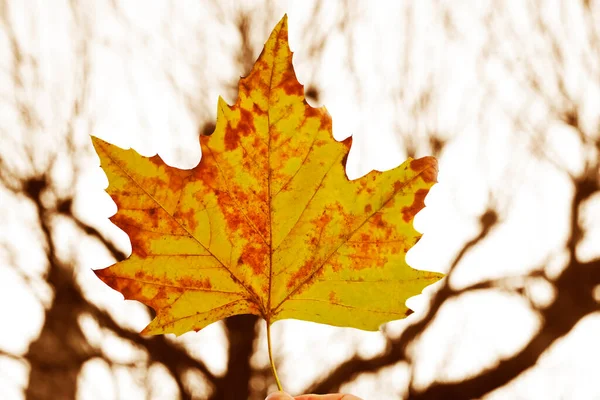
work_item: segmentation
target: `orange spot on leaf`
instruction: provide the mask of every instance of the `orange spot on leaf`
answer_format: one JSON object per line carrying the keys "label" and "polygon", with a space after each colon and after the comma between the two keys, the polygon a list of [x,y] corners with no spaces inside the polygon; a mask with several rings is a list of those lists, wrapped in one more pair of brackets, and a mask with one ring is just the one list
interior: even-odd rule
{"label": "orange spot on leaf", "polygon": [[304,115],[306,119],[312,118],[315,117],[320,117],[322,114],[322,110],[318,108],[314,108],[308,105],[307,105],[305,109],[304,110]]}
{"label": "orange spot on leaf", "polygon": [[224,136],[225,146],[226,150],[231,150],[235,149],[239,147],[240,139],[238,132],[233,128],[229,122],[228,122],[225,129],[225,138]]}
{"label": "orange spot on leaf", "polygon": [[254,132],[254,125],[253,127],[254,119],[253,114],[249,111],[239,107],[240,113],[240,120],[235,128],[232,127],[230,122],[227,123],[225,130],[225,138],[224,136],[226,150],[232,150],[237,149],[240,145],[242,137],[247,136]]}
{"label": "orange spot on leaf", "polygon": [[267,262],[268,262],[267,254],[264,248],[257,243],[253,243],[251,242],[244,248],[240,257],[237,264],[242,264],[246,266],[250,267],[255,275],[259,275],[264,274],[267,270],[268,266]]}
{"label": "orange spot on leaf", "polygon": [[[352,135],[341,142],[348,150],[350,150],[352,143]],[[331,119],[329,116],[329,124],[331,124]]]}
{"label": "orange spot on leaf", "polygon": [[210,281],[207,277],[200,278],[192,277],[182,277],[178,279],[178,284],[186,288],[207,289],[211,289],[212,285]]}
{"label": "orange spot on leaf", "polygon": [[328,297],[330,302],[333,303],[339,303],[339,300],[335,292],[334,291],[330,291]]}
{"label": "orange spot on leaf", "polygon": [[282,88],[288,96],[296,96],[303,97],[304,93],[303,86],[298,82],[294,72],[292,68],[288,68],[284,73],[282,79],[281,86]]}
{"label": "orange spot on leaf", "polygon": [[317,219],[316,223],[316,227],[320,229],[322,229],[326,227],[332,220],[332,216],[330,214],[326,213],[324,214],[323,214]]}
{"label": "orange spot on leaf", "polygon": [[179,220],[182,220],[184,224],[191,232],[195,232],[198,224],[196,217],[196,211],[193,209],[189,209],[184,212],[179,210],[174,213],[174,217]]}
{"label": "orange spot on leaf", "polygon": [[155,155],[147,159],[150,161],[150,162],[158,167],[163,167],[166,165],[158,155],[158,154]]}
{"label": "orange spot on leaf", "polygon": [[299,270],[295,272],[289,280],[286,285],[287,289],[289,290],[296,287],[300,283],[307,279],[313,268],[313,263],[312,259],[306,261]]}
{"label": "orange spot on leaf", "polygon": [[266,115],[266,111],[262,110],[257,104],[253,104],[253,111],[252,111],[254,115]]}
{"label": "orange spot on leaf", "polygon": [[243,108],[240,108],[240,120],[236,129],[238,130],[240,135],[247,136],[254,132],[254,118],[253,113]]}
{"label": "orange spot on leaf", "polygon": [[[332,128],[332,120],[330,115],[328,114],[322,114],[320,117],[320,125],[319,129],[331,132]],[[351,139],[348,143],[346,143],[349,138],[341,142],[348,148],[350,148],[351,143]]]}
{"label": "orange spot on leaf", "polygon": [[411,221],[414,217],[420,210],[424,208],[425,204],[424,205],[424,200],[429,190],[427,189],[419,189],[416,193],[412,204],[410,206],[402,208],[403,220],[407,222]]}
{"label": "orange spot on leaf", "polygon": [[416,172],[421,172],[421,176],[425,182],[429,183],[433,183],[437,181],[438,164],[436,158],[429,156],[411,161],[410,166],[411,169]]}
{"label": "orange spot on leaf", "polygon": [[382,218],[382,214],[378,213],[379,214],[375,214],[372,216],[372,220],[373,224],[380,228],[385,226],[385,223]]}

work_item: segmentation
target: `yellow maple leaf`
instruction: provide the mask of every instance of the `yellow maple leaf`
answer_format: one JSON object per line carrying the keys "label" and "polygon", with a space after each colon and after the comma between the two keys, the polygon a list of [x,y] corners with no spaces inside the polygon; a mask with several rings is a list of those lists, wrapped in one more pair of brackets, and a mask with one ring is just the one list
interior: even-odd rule
{"label": "yellow maple leaf", "polygon": [[352,182],[345,175],[345,162],[352,139],[338,142],[332,137],[330,116],[325,108],[313,108],[306,103],[302,86],[296,79],[287,38],[287,19],[285,15],[272,32],[250,74],[240,80],[238,101],[232,107],[219,97],[217,122],[214,134],[200,137],[202,160],[192,170],[182,170],[168,166],[157,156],[146,158],[131,150],[124,150],[96,138],[91,138],[109,182],[107,190],[119,210],[110,220],[128,234],[132,244],[132,256],[105,269],[95,271],[100,279],[129,299],[139,300],[157,311],[156,318],[141,332],[145,334],[181,333],[200,329],[223,318],[238,314],[253,314],[265,318],[268,327],[275,321],[290,318],[376,331],[380,324],[405,317],[408,310],[404,301],[443,276],[438,273],[414,270],[406,264],[405,255],[421,236],[412,226],[414,215],[424,207],[424,198],[437,178],[437,162],[432,156],[408,161],[388,172],[374,171]]}

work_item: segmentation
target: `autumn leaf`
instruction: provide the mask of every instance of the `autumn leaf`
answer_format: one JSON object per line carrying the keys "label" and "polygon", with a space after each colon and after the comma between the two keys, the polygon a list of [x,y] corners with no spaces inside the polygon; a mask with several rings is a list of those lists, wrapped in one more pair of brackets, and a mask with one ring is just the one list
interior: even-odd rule
{"label": "autumn leaf", "polygon": [[405,255],[421,236],[413,227],[413,218],[424,206],[424,199],[437,177],[437,161],[432,157],[408,160],[395,169],[385,172],[373,171],[358,180],[346,178],[345,163],[351,144],[350,138],[338,143],[332,136],[332,121],[325,107],[313,108],[305,102],[303,86],[296,79],[287,37],[287,19],[285,15],[275,28],[249,75],[240,80],[238,100],[231,107],[220,97],[218,101],[216,129],[212,135],[199,137],[203,157],[195,169],[183,170],[166,165],[158,155],[147,159],[132,150],[124,150],[96,138],[91,138],[109,182],[107,190],[119,209],[110,220],[128,234],[132,245],[132,256],[105,269],[95,271],[100,279],[129,299],[137,300],[156,310],[156,318],[141,332],[145,334],[182,333],[201,328],[235,314],[253,314],[265,318],[269,327],[274,321],[290,318],[375,331],[383,323],[405,317],[408,311],[404,301],[443,276],[437,273],[415,270],[407,265]]}

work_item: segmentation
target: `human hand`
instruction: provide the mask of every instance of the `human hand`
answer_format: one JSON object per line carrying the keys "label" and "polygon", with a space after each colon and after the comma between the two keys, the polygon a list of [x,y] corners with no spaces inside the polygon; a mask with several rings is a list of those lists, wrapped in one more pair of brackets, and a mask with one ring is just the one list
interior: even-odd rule
{"label": "human hand", "polygon": [[274,392],[269,395],[265,400],[363,400],[355,396],[348,394],[341,394],[341,393],[321,395],[311,394],[302,395],[293,397],[288,394],[284,392]]}

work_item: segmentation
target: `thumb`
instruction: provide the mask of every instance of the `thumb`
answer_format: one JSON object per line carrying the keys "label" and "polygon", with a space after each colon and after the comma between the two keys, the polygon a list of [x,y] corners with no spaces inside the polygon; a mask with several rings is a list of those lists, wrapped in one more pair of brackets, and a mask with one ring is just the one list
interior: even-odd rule
{"label": "thumb", "polygon": [[269,394],[265,400],[295,400],[290,395],[284,392],[279,391],[277,392],[276,392]]}

